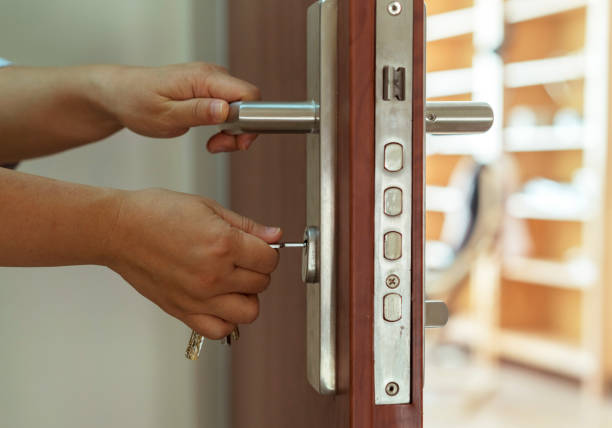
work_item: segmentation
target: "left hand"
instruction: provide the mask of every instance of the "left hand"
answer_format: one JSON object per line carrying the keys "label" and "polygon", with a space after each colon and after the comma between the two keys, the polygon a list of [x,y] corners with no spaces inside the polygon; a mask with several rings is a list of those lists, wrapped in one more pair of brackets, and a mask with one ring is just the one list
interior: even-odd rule
{"label": "left hand", "polygon": [[[222,124],[227,118],[230,102],[256,100],[261,96],[259,90],[256,86],[232,76],[223,68],[214,64],[198,63],[190,63],[153,68],[143,67],[111,66],[99,75],[101,89],[98,100],[107,111],[123,126],[141,135],[157,138],[170,138],[182,135],[194,126]],[[247,149],[257,136],[250,134],[233,136],[220,132],[209,139],[207,146],[209,151],[213,153]]]}

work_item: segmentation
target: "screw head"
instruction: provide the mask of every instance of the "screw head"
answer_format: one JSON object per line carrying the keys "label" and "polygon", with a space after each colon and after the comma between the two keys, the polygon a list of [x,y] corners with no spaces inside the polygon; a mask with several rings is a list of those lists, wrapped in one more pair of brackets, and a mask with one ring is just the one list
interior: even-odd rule
{"label": "screw head", "polygon": [[393,274],[389,275],[388,275],[385,282],[386,282],[387,287],[394,289],[398,287],[400,283],[400,279],[397,275]]}
{"label": "screw head", "polygon": [[402,10],[402,6],[400,2],[398,1],[392,1],[388,6],[387,8],[390,15],[395,16],[399,15],[400,14]]}
{"label": "screw head", "polygon": [[393,382],[390,382],[386,385],[385,390],[386,394],[390,396],[394,396],[398,394],[399,390],[399,387],[397,383]]}

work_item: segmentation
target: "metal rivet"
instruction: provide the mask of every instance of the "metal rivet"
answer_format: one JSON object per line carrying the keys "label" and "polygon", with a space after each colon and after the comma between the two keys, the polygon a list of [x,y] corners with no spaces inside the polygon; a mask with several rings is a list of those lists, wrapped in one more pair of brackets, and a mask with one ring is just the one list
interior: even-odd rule
{"label": "metal rivet", "polygon": [[398,287],[400,283],[400,279],[397,275],[393,274],[389,275],[388,275],[386,279],[386,284],[388,288],[394,289]]}
{"label": "metal rivet", "polygon": [[399,390],[399,387],[397,383],[393,382],[389,382],[386,386],[385,388],[385,392],[390,396],[394,396],[398,394]]}
{"label": "metal rivet", "polygon": [[392,16],[396,16],[400,14],[402,10],[402,6],[400,2],[398,1],[392,1],[388,6],[388,11]]}

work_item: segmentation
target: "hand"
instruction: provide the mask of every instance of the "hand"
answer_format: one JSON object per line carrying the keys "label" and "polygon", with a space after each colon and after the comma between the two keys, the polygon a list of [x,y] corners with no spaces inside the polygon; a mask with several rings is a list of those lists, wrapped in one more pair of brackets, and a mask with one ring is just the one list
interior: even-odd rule
{"label": "hand", "polygon": [[[141,135],[157,138],[170,138],[182,135],[195,126],[220,124],[226,120],[229,112],[229,103],[242,100],[257,100],[260,96],[258,88],[249,83],[231,76],[225,69],[217,65],[201,63],[192,63],[154,68],[125,66],[102,68],[108,72],[98,74],[101,83],[100,100],[105,110],[109,111],[122,125]],[[220,132],[209,140],[207,146],[209,151],[213,153],[238,150],[246,150],[257,136],[250,134],[231,136]]]}
{"label": "hand", "polygon": [[259,307],[257,294],[265,290],[278,263],[278,252],[268,246],[282,238],[280,229],[261,226],[249,219],[225,209],[213,201],[196,196],[161,190],[146,190],[123,193],[114,229],[107,243],[107,252],[110,256],[108,264],[137,290],[164,310],[204,336],[213,339],[219,339],[228,335],[237,324],[254,322],[258,315]]}

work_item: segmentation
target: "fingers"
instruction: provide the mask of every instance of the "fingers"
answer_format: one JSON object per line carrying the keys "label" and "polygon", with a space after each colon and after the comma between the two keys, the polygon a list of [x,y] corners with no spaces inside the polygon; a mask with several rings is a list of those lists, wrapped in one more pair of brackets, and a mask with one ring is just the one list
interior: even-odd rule
{"label": "fingers", "polygon": [[237,228],[232,229],[235,238],[233,240],[235,244],[234,251],[234,264],[238,267],[264,274],[270,274],[276,269],[279,259],[279,253],[259,238],[251,234],[245,232]]}
{"label": "fingers", "polygon": [[248,149],[257,136],[256,134],[244,134],[236,136],[227,134],[223,132],[221,132],[208,139],[207,148],[210,153],[231,152],[241,150],[243,151]]}
{"label": "fingers", "polygon": [[226,120],[229,113],[229,105],[225,100],[206,98],[194,98],[192,99],[177,101],[168,101],[169,107],[169,115],[173,127],[180,128],[188,128],[196,126],[220,124]]}
{"label": "fingers", "polygon": [[223,99],[229,102],[238,101],[251,101],[260,99],[260,91],[255,85],[230,75],[226,71],[218,70],[207,74],[202,74],[205,83],[200,87],[205,90],[200,94],[196,93],[196,96]]}
{"label": "fingers", "polygon": [[216,316],[207,314],[189,314],[184,317],[184,322],[195,331],[207,338],[214,340],[222,339],[231,333],[236,326]]}
{"label": "fingers", "polygon": [[224,294],[207,300],[203,309],[207,313],[214,315],[231,324],[248,324],[254,322],[257,318],[259,314],[259,303],[257,295],[247,295],[234,293],[236,294]]}
{"label": "fingers", "polygon": [[215,212],[218,215],[232,226],[248,234],[254,235],[267,243],[274,243],[281,239],[282,235],[282,230],[277,227],[264,226],[247,217],[241,215],[225,208],[215,202],[211,202],[210,206]]}
{"label": "fingers", "polygon": [[269,275],[256,272],[238,267],[230,274],[228,276],[225,283],[226,289],[228,291],[246,294],[256,294],[265,291],[269,285],[271,279]]}

